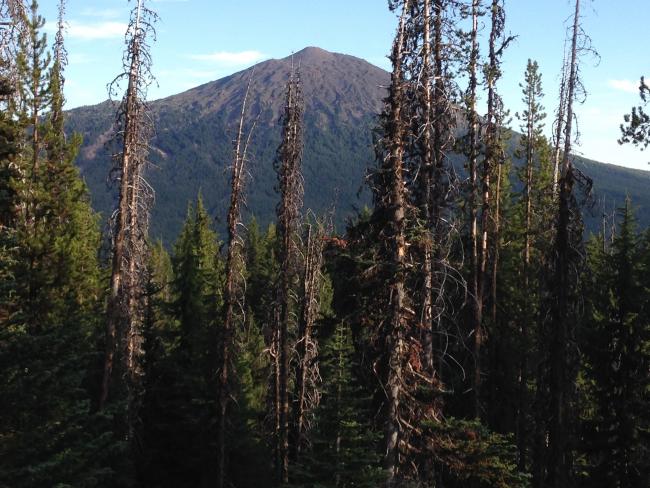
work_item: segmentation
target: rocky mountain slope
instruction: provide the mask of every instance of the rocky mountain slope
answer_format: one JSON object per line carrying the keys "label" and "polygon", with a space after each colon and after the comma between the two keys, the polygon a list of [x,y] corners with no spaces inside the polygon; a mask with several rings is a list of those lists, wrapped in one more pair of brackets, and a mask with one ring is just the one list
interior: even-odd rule
{"label": "rocky mountain slope", "polygon": [[[300,66],[305,102],[304,166],[305,205],[319,212],[335,207],[339,226],[360,207],[368,203],[368,194],[363,185],[366,168],[373,163],[372,129],[389,81],[389,73],[358,58],[309,47],[287,58],[262,62],[255,67],[200,86],[180,94],[152,102],[151,106],[156,128],[148,177],[157,194],[152,216],[151,235],[170,241],[174,239],[185,217],[187,201],[192,201],[200,191],[209,211],[217,220],[217,228],[223,227],[229,197],[228,172],[235,128],[248,79],[252,75],[250,120],[258,118],[251,149],[247,197],[248,211],[264,223],[272,221],[277,201],[273,163],[280,136],[280,121],[285,85],[292,63]],[[68,119],[69,130],[82,133],[84,142],[78,161],[82,174],[90,188],[94,207],[105,216],[112,210],[115,194],[106,182],[111,165],[109,142],[114,111],[109,101],[95,106],[83,107],[70,111]],[[604,200],[606,208],[622,203],[627,193],[639,209],[637,214],[642,225],[650,226],[650,173],[581,159],[576,163],[582,171],[593,178],[596,203]],[[591,211],[591,225],[595,226],[602,212],[596,205]]]}

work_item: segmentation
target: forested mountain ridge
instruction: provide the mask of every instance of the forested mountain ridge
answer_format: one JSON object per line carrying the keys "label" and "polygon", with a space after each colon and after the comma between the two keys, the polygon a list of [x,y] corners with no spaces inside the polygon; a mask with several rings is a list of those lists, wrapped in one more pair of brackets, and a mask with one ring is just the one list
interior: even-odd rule
{"label": "forested mountain ridge", "polygon": [[[284,59],[273,59],[227,77],[151,103],[156,129],[148,178],[156,192],[156,202],[153,210],[151,235],[171,242],[176,236],[186,215],[183,203],[192,201],[200,190],[210,215],[225,215],[229,196],[228,166],[232,156],[232,140],[247,82],[252,77],[250,118],[259,116],[251,144],[251,160],[247,208],[263,225],[273,219],[276,202],[273,162],[280,135],[278,125],[284,94],[284,87],[292,63],[299,67],[304,89],[305,113],[304,181],[306,206],[320,213],[335,205],[339,225],[370,201],[364,182],[366,170],[374,161],[372,134],[390,79],[389,73],[361,59],[344,54],[332,53],[316,47],[308,47]],[[113,209],[114,197],[107,182],[110,165],[108,142],[114,110],[109,101],[101,104],[71,110],[68,115],[68,129],[82,134],[84,141],[77,163],[91,191],[93,206],[105,216]],[[598,207],[604,198],[605,210],[609,213],[629,195],[637,209],[641,227],[650,226],[650,198],[645,190],[650,184],[650,172],[631,169],[578,158],[577,167],[594,180],[594,207],[585,214],[590,228],[597,228],[602,212]]]}

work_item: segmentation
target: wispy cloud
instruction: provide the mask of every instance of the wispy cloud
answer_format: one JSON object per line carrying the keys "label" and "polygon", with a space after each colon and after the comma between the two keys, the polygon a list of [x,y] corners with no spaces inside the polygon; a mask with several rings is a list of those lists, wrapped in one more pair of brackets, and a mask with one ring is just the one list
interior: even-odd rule
{"label": "wispy cloud", "polygon": [[616,90],[631,93],[637,94],[639,91],[639,80],[635,81],[624,79],[620,80],[612,79],[607,82],[608,86]]}
{"label": "wispy cloud", "polygon": [[[127,24],[122,22],[109,21],[99,22],[81,22],[74,20],[67,22],[66,34],[66,38],[89,41],[90,40],[112,39],[124,37],[127,28]],[[55,32],[57,28],[56,23],[48,22],[45,27],[48,32]]]}
{"label": "wispy cloud", "polygon": [[208,54],[197,54],[189,56],[191,59],[213,63],[222,66],[227,66],[231,67],[247,65],[264,59],[265,55],[258,51],[252,51],[230,52],[224,51],[220,51]]}
{"label": "wispy cloud", "polygon": [[108,39],[115,38],[119,38],[123,37],[127,28],[127,23],[109,21],[96,23],[80,23],[75,21],[71,21],[68,27],[67,34],[70,38],[86,40]]}

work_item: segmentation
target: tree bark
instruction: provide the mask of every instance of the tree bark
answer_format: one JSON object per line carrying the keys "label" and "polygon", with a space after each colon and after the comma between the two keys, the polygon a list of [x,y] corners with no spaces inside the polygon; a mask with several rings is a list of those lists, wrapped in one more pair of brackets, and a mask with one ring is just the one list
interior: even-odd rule
{"label": "tree bark", "polygon": [[231,176],[231,197],[228,215],[228,247],[226,265],[226,279],[224,289],[224,321],[219,343],[218,392],[217,488],[225,488],[226,466],[226,439],[227,413],[230,397],[229,385],[231,372],[231,351],[233,347],[235,322],[235,309],[238,299],[238,279],[242,272],[241,261],[241,241],[239,235],[239,226],[241,222],[241,207],[243,203],[244,180],[248,143],[251,133],[244,141],[244,125],[248,98],[252,80],[249,78],[242,105],[234,148]]}
{"label": "tree bark", "polygon": [[390,225],[392,232],[390,239],[390,259],[394,272],[392,281],[390,285],[391,293],[389,328],[386,340],[389,354],[388,375],[386,389],[388,404],[388,413],[386,427],[385,467],[387,474],[386,486],[390,488],[399,486],[399,446],[401,429],[400,420],[400,403],[402,399],[402,366],[405,353],[405,332],[406,324],[404,307],[406,291],[404,271],[406,257],[405,216],[406,218],[405,186],[403,172],[403,148],[404,123],[402,119],[404,82],[402,68],[403,50],[405,34],[405,21],[410,2],[405,0],[400,20],[397,36],[393,45],[392,56],[393,68],[389,98],[390,102],[389,129],[387,135],[389,149],[388,168],[390,181],[388,206],[390,210]]}

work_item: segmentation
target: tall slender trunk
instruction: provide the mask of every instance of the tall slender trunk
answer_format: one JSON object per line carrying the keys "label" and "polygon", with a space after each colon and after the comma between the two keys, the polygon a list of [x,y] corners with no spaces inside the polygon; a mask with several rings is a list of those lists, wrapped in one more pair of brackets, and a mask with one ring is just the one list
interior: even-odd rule
{"label": "tall slender trunk", "polygon": [[535,108],[534,88],[529,94],[526,148],[526,179],[524,192],[525,208],[525,229],[523,270],[524,286],[524,310],[525,318],[523,323],[520,327],[520,331],[522,346],[522,352],[520,356],[519,373],[518,398],[517,434],[518,464],[519,470],[525,472],[527,463],[527,430],[528,408],[528,363],[529,329],[533,322],[533,316],[531,312],[530,285],[530,272],[532,239],[532,196],[535,137],[533,116]]}
{"label": "tall slender trunk", "polygon": [[470,292],[472,303],[472,328],[474,340],[473,348],[474,360],[473,383],[473,408],[475,417],[480,417],[481,412],[480,401],[481,369],[481,349],[483,341],[483,285],[482,272],[484,268],[482,261],[482,253],[479,249],[483,242],[480,243],[478,210],[480,181],[478,171],[479,135],[479,121],[476,108],[477,100],[477,75],[479,51],[478,46],[478,23],[480,0],[472,0],[472,17],[471,48],[469,66],[469,84],[468,97],[469,125],[468,130],[469,146],[469,156],[470,190],[469,200],[470,214],[470,265],[471,269]]}
{"label": "tall slender trunk", "polygon": [[565,127],[567,104],[567,88],[568,82],[567,77],[569,69],[567,65],[568,61],[567,58],[566,45],[563,61],[562,77],[560,85],[559,101],[557,114],[555,131],[553,140],[554,144],[553,175],[553,195],[558,196],[558,186],[560,171],[560,166],[562,158],[562,135]]}
{"label": "tall slender trunk", "polygon": [[453,133],[455,119],[449,116],[450,103],[446,92],[445,81],[445,60],[443,38],[443,19],[446,8],[446,0],[434,0],[434,40],[433,44],[434,68],[434,80],[433,103],[434,107],[433,130],[433,161],[434,159],[432,218],[434,245],[433,256],[432,289],[433,294],[432,305],[431,344],[426,344],[425,355],[426,364],[431,373],[436,372],[440,378],[442,371],[442,364],[434,364],[434,334],[442,339],[441,325],[445,306],[444,302],[443,277],[445,273],[447,245],[448,237],[446,233],[448,227],[445,221],[445,215],[447,204],[446,157],[445,152]]}
{"label": "tall slender trunk", "polygon": [[296,263],[296,237],[300,210],[302,206],[302,191],[300,165],[302,146],[302,101],[300,79],[292,66],[291,76],[287,86],[287,90],[282,141],[278,153],[277,168],[281,194],[281,201],[278,207],[278,227],[280,239],[280,276],[278,290],[279,323],[276,324],[278,341],[278,382],[276,403],[279,409],[278,417],[279,429],[276,447],[278,478],[283,485],[289,483],[289,387],[290,361],[289,326],[292,321],[292,292]]}
{"label": "tall slender trunk", "polygon": [[[146,237],[148,221],[148,194],[150,190],[143,177],[148,138],[143,103],[140,99],[139,91],[143,82],[141,78],[143,54],[143,40],[148,27],[144,29],[142,16],[156,16],[144,7],[144,0],[139,0],[133,13],[129,30],[131,37],[127,48],[128,70],[124,74],[128,80],[127,90],[120,109],[120,132],[122,139],[122,148],[118,164],[118,173],[120,184],[118,204],[114,223],[112,271],[107,308],[106,337],[106,347],[103,376],[98,408],[103,409],[108,401],[113,377],[124,390],[126,402],[126,429],[128,438],[133,439],[142,384],[142,331],[145,273],[146,269]],[[119,376],[114,371],[116,367],[120,367]],[[148,59],[146,52],[143,59]]]}
{"label": "tall slender trunk", "polygon": [[571,285],[569,276],[570,270],[570,229],[571,211],[570,204],[573,188],[573,177],[571,156],[573,109],[577,79],[578,59],[578,38],[580,30],[580,0],[576,0],[571,48],[571,56],[569,76],[567,81],[566,124],[564,132],[564,150],[562,162],[562,176],[559,183],[559,208],[557,234],[556,238],[555,285],[557,292],[557,302],[554,307],[552,337],[550,351],[550,388],[551,404],[549,438],[549,461],[547,474],[549,487],[562,488],[568,486],[570,465],[570,457],[568,441],[568,419],[570,378],[568,372],[568,348],[570,317],[569,289]]}
{"label": "tall slender trunk", "polygon": [[405,342],[406,323],[404,310],[406,290],[404,271],[407,250],[405,233],[406,227],[406,217],[405,186],[403,172],[403,148],[404,123],[402,119],[404,84],[402,65],[405,34],[405,21],[410,2],[405,0],[400,20],[397,36],[394,42],[391,56],[393,67],[389,98],[390,102],[389,125],[387,136],[389,152],[387,169],[389,173],[388,203],[390,224],[392,231],[389,244],[390,252],[389,256],[394,272],[390,286],[391,296],[389,326],[386,339],[389,356],[388,373],[386,390],[388,403],[388,413],[386,427],[385,467],[387,474],[386,486],[391,488],[399,485],[399,446],[401,429],[400,420],[400,405],[402,398],[402,365],[406,347]]}
{"label": "tall slender trunk", "polygon": [[423,21],[422,70],[421,80],[423,123],[421,128],[423,132],[421,141],[421,168],[420,195],[422,200],[420,204],[425,224],[425,232],[423,246],[422,281],[420,318],[423,335],[424,360],[429,374],[433,373],[433,312],[432,308],[433,264],[433,253],[435,225],[433,207],[434,176],[434,158],[432,142],[433,114],[432,85],[433,79],[431,61],[431,38],[430,27],[431,11],[430,0],[424,0],[422,16]]}
{"label": "tall slender trunk", "polygon": [[307,415],[318,403],[320,396],[315,383],[318,376],[317,353],[317,345],[313,336],[313,329],[319,310],[319,300],[322,278],[321,271],[323,260],[323,247],[325,230],[321,223],[317,221],[315,230],[311,224],[307,224],[306,248],[302,281],[302,301],[296,348],[297,352],[297,361],[295,371],[296,382],[293,407],[292,438],[293,457],[297,458],[305,444],[305,436],[308,425]]}
{"label": "tall slender trunk", "polygon": [[244,179],[248,144],[252,131],[244,141],[244,124],[248,99],[252,80],[249,78],[242,105],[234,148],[231,176],[231,197],[228,215],[228,247],[226,265],[226,277],[224,289],[224,320],[219,343],[218,390],[217,486],[217,488],[225,488],[226,464],[226,442],[227,412],[230,398],[229,383],[230,385],[231,352],[234,340],[235,314],[235,308],[238,300],[237,293],[239,286],[238,280],[241,274],[241,243],[239,235],[239,226],[241,222],[241,207],[243,203]]}

